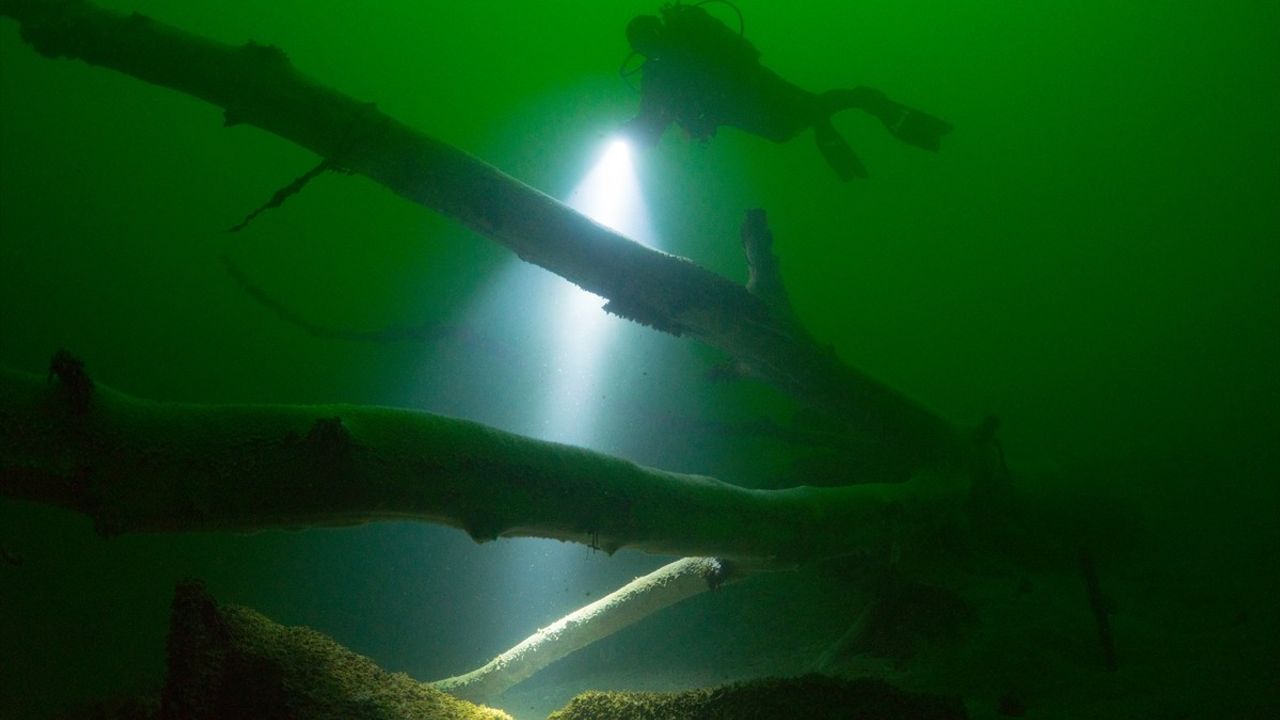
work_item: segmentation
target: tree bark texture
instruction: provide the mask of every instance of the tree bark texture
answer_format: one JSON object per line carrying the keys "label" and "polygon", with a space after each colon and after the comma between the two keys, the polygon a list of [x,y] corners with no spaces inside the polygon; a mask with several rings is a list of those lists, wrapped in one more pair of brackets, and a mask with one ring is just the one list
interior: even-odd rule
{"label": "tree bark texture", "polygon": [[418,519],[462,528],[479,542],[502,536],[534,536],[581,542],[612,552],[623,547],[676,556],[710,556],[784,565],[882,547],[887,533],[917,518],[926,522],[959,506],[966,484],[951,476],[922,476],[903,483],[754,491],[706,477],[660,471],[584,449],[526,438],[471,422],[403,409],[341,405],[307,406],[165,404],[142,400],[94,383],[56,364],[56,379],[0,369],[0,496],[58,504],[90,515],[100,533],[270,528],[353,524],[382,519]]}

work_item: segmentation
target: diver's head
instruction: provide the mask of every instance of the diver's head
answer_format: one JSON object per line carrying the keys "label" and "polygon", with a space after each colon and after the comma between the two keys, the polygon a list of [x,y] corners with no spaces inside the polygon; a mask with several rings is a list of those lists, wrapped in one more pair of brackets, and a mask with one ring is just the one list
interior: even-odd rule
{"label": "diver's head", "polygon": [[661,46],[663,27],[661,19],[656,16],[648,15],[641,15],[633,18],[628,24],[626,30],[627,39],[632,49],[638,54],[647,58],[652,58],[657,54]]}

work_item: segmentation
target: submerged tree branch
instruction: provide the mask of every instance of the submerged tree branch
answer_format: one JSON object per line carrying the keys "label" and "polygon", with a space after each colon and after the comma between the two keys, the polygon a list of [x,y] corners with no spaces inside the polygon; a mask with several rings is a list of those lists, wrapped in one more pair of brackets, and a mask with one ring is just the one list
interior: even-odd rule
{"label": "submerged tree branch", "polygon": [[303,406],[165,404],[138,399],[89,381],[80,366],[63,362],[56,380],[0,369],[0,496],[57,504],[90,515],[99,533],[236,529],[356,524],[381,519],[418,519],[462,528],[479,542],[501,536],[534,536],[582,542],[612,552],[623,547],[679,556],[712,556],[775,564],[789,564],[880,547],[888,533],[917,520],[928,522],[957,508],[967,484],[947,478],[920,477],[905,483],[764,491],[745,489],[707,477],[665,472],[579,448],[525,438],[471,422],[400,409],[343,405]]}
{"label": "submerged tree branch", "polygon": [[687,334],[730,354],[746,369],[788,393],[838,415],[861,442],[861,475],[868,480],[903,480],[920,468],[967,460],[969,444],[963,433],[919,404],[840,361],[831,349],[818,346],[765,299],[684,259],[649,249],[624,237],[458,149],[427,136],[364,103],[320,85],[298,72],[280,49],[251,42],[239,47],[212,41],[138,15],[122,15],[81,0],[0,0],[0,14],[18,20],[23,38],[44,56],[77,58],[200,98],[224,109],[227,124],[249,123],[315,152],[337,168],[362,174],[410,200],[441,212],[516,252],[519,256],[608,299],[607,311],[674,334]]}
{"label": "submerged tree branch", "polygon": [[678,560],[634,580],[606,596],[558,619],[474,671],[432,683],[433,687],[470,701],[481,702],[495,697],[553,662],[614,633],[664,608],[716,587],[730,579],[734,572],[721,559],[692,557]]}

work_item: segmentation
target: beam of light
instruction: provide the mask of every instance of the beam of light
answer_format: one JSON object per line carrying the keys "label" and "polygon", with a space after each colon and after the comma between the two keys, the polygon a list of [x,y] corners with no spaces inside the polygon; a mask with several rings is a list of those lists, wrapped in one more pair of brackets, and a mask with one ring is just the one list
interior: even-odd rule
{"label": "beam of light", "polygon": [[[509,431],[558,442],[592,446],[590,426],[605,379],[602,373],[610,363],[601,357],[613,340],[634,342],[637,332],[618,334],[627,324],[603,312],[604,300],[539,267],[513,260],[491,277],[464,315],[463,325],[498,340],[491,349],[460,346],[451,349],[447,370],[425,367],[416,394],[437,411],[462,415]],[[657,245],[627,142],[611,139],[598,148],[592,162],[568,192],[563,202],[595,221],[645,245]],[[439,383],[441,372],[456,376],[452,382]]]}
{"label": "beam of light", "polygon": [[652,243],[652,233],[648,220],[648,215],[632,160],[632,152],[628,143],[621,139],[612,139],[595,165],[571,192],[565,203],[594,220],[622,234],[647,244]]}
{"label": "beam of light", "polygon": [[[599,448],[610,441],[598,429],[611,425],[601,416],[600,400],[609,393],[617,356],[651,335],[603,312],[605,300],[528,263],[513,262],[493,279],[469,314],[469,323],[504,338],[513,347],[514,362],[496,363],[481,352],[460,357],[459,374],[475,387],[508,388],[494,392],[482,391],[461,402],[456,412],[507,430],[552,441]],[[485,546],[491,564],[477,564],[491,571],[495,588],[522,587],[519,597],[504,595],[494,601],[496,620],[514,643],[532,626],[545,624],[568,608],[581,604],[580,584],[588,567],[598,576],[605,568],[632,567],[641,573],[650,571],[655,560],[647,556],[612,557],[588,552],[583,547],[550,540],[523,538]],[[595,160],[564,200],[579,213],[636,241],[653,244],[654,236],[628,145],[611,139],[596,152]],[[435,383],[444,394],[457,383]]]}
{"label": "beam of light", "polygon": [[[601,310],[606,300],[559,278],[552,278],[543,291],[547,329],[549,375],[542,388],[541,411],[536,434],[550,440],[591,447],[601,440],[594,432],[601,424],[598,417],[602,398],[609,390],[611,364],[606,359],[611,345],[617,346],[619,321]],[[612,140],[605,146],[597,161],[570,192],[565,203],[589,218],[637,241],[652,242],[652,232],[628,145],[623,140]],[[566,579],[566,572],[582,563],[582,550],[552,541],[528,543],[525,570],[530,576]]]}
{"label": "beam of light", "polygon": [[[609,391],[613,363],[608,360],[609,351],[628,339],[620,333],[622,323],[602,310],[605,300],[558,277],[548,277],[539,294],[546,306],[541,310],[547,322],[547,360],[549,373],[542,387],[541,410],[535,435],[550,440],[589,447],[598,446],[603,439],[594,431],[605,424],[598,418],[601,402]],[[619,138],[608,141],[597,161],[570,192],[565,203],[595,221],[634,240],[648,244],[653,243],[653,234],[628,144]],[[519,573],[528,579],[525,588],[548,582],[569,584],[585,570],[583,549],[558,541],[524,541],[516,555],[521,560]],[[564,602],[554,592],[546,601]],[[524,593],[525,603],[535,600]],[[548,616],[558,615],[562,608]]]}
{"label": "beam of light", "polygon": [[[560,282],[551,294],[548,316],[553,334],[554,373],[547,387],[541,424],[547,439],[590,446],[598,401],[607,390],[607,368],[601,367],[601,357],[613,337],[617,322],[601,310],[604,300],[567,282]],[[640,242],[652,243],[652,230],[631,157],[631,149],[625,141],[613,138],[607,145],[599,159],[571,192],[565,203],[597,222]]]}

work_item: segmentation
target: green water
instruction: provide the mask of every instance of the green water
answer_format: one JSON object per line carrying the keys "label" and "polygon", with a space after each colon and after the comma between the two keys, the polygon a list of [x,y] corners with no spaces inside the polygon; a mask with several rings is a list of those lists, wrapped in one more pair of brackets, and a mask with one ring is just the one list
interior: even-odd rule
{"label": "green water", "polygon": [[[835,122],[868,165],[870,180],[839,184],[806,136],[781,146],[726,129],[705,145],[672,132],[640,162],[649,215],[661,247],[735,280],[746,279],[737,232],[746,208],[766,208],[794,308],[814,335],[852,363],[964,425],[999,413],[1006,456],[1033,491],[1062,487],[1134,509],[1142,529],[1098,552],[1114,598],[1119,672],[1102,672],[1080,581],[1068,566],[975,581],[988,610],[968,646],[902,667],[860,667],[915,687],[964,696],[974,717],[992,716],[1001,693],[1019,692],[1033,717],[1261,717],[1277,709],[1275,596],[1280,423],[1280,94],[1280,5],[1239,0],[1210,4],[847,2],[774,3],[741,0],[747,34],[771,68],[808,89],[870,84],[955,124],[938,156],[902,145],[856,111]],[[224,230],[317,161],[310,153],[249,126],[224,129],[218,108],[110,71],[36,55],[0,17],[0,364],[40,372],[58,346],[82,356],[95,379],[145,398],[203,402],[354,402],[424,408],[545,436],[555,310],[536,300],[555,286],[501,247],[362,178],[328,174],[236,236]],[[478,547],[457,531],[408,523],[304,532],[96,538],[82,516],[7,500],[0,504],[0,543],[23,560],[0,568],[0,717],[40,717],[69,704],[159,684],[169,597],[177,578],[201,576],[219,600],[252,606],[282,623],[311,625],[387,667],[427,681],[470,669],[567,611],[665,560],[624,552],[612,558],[560,543],[507,540]],[[275,43],[306,73],[559,198],[588,170],[609,131],[636,112],[637,95],[615,72],[628,52],[622,30],[645,3],[558,2],[391,3],[114,0],[109,3],[221,41]],[[799,670],[857,615],[839,581],[817,573],[765,579],[687,601],[563,662],[496,703],[521,718],[541,717],[581,688],[673,688]],[[714,351],[613,320],[615,336],[597,356],[609,379],[592,412],[591,445],[648,464],[753,485],[807,482],[788,445],[713,431],[718,423],[793,415],[793,403],[752,382],[710,382]],[[226,274],[223,255],[300,316],[329,328],[368,329],[441,323],[466,328],[421,342],[369,343],[313,336],[257,302]],[[1030,573],[1033,601],[1008,599]],[[960,656],[988,665],[953,673]]]}

